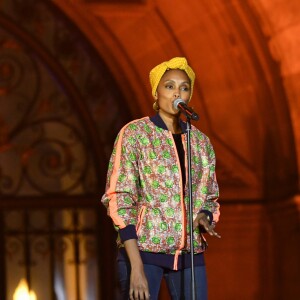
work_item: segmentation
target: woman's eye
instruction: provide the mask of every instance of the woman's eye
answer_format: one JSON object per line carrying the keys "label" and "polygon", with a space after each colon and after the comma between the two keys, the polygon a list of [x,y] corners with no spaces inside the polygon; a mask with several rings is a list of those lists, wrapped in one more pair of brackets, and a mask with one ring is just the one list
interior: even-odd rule
{"label": "woman's eye", "polygon": [[167,90],[168,89],[172,89],[173,87],[173,85],[166,85]]}
{"label": "woman's eye", "polygon": [[189,91],[191,89],[189,87],[185,86],[180,88],[182,89],[180,90],[185,91]]}

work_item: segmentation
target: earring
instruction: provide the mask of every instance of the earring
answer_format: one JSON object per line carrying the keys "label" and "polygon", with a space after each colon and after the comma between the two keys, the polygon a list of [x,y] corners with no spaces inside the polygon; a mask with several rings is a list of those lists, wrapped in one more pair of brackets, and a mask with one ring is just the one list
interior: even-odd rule
{"label": "earring", "polygon": [[159,106],[157,102],[157,99],[153,104],[153,108],[155,111],[159,111]]}

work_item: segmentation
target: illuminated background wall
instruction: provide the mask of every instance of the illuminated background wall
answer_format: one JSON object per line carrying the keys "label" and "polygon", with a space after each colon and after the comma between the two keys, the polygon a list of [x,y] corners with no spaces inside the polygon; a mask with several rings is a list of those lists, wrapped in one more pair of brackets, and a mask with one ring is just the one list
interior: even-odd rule
{"label": "illuminated background wall", "polygon": [[[153,66],[174,56],[186,56],[197,75],[192,104],[200,116],[200,121],[195,125],[210,137],[217,153],[217,174],[221,192],[221,219],[218,229],[222,236],[221,240],[209,239],[209,249],[206,256],[208,270],[210,299],[298,299],[300,295],[300,235],[299,218],[300,204],[299,185],[300,155],[300,72],[300,2],[296,0],[191,0],[187,1],[151,0],[64,0],[44,1],[22,0],[3,0],[0,4],[0,205],[1,212],[0,247],[0,299],[10,299],[21,278],[25,278],[41,300],[65,299],[76,300],[112,299],[114,295],[114,244],[115,234],[103,208],[98,203],[103,191],[107,162],[116,132],[129,120],[153,113],[148,73]],[[161,298],[167,299],[167,292],[163,289]]]}

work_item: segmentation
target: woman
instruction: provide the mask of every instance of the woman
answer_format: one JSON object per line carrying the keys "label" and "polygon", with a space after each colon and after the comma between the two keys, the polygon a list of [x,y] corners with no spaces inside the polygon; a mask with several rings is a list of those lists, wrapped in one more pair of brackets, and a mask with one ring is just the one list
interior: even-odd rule
{"label": "woman", "polygon": [[[195,75],[185,58],[177,57],[162,63],[150,71],[150,81],[155,102],[153,106],[157,112],[155,116],[134,120],[122,128],[117,137],[109,164],[106,191],[102,199],[103,204],[108,208],[108,213],[118,231],[118,268],[122,299],[157,299],[162,278],[165,278],[172,299],[191,299],[191,276],[189,227],[186,141],[186,123],[180,119],[180,112],[173,106],[173,102],[179,98],[188,103],[192,95]],[[214,230],[215,223],[219,220],[218,187],[215,175],[215,157],[213,149],[208,138],[192,125],[191,137],[192,175],[193,195],[194,259],[197,299],[207,299],[206,273],[203,253],[207,246],[202,232],[206,232],[213,236],[220,237]]]}

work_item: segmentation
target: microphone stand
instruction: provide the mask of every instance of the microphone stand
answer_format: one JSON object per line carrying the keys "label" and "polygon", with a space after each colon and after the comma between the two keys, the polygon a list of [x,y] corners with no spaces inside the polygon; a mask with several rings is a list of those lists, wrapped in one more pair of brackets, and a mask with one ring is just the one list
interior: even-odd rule
{"label": "microphone stand", "polygon": [[190,238],[190,242],[191,264],[191,278],[192,284],[191,288],[192,300],[196,300],[195,280],[194,261],[194,254],[193,233],[193,209],[192,188],[192,178],[191,157],[191,145],[190,138],[191,124],[191,120],[192,119],[187,116],[187,149],[188,171],[188,180],[189,202],[189,216]]}

